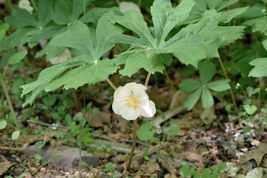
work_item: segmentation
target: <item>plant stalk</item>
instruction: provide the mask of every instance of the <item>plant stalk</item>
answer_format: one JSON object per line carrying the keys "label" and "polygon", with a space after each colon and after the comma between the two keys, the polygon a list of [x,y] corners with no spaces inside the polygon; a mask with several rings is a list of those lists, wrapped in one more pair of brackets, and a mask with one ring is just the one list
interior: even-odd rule
{"label": "plant stalk", "polygon": [[11,0],[7,0],[5,1],[6,5],[6,8],[9,13],[11,13],[13,8],[13,4],[12,4]]}
{"label": "plant stalk", "polygon": [[16,128],[20,128],[21,124],[18,120],[16,116],[16,115],[13,105],[11,101],[10,96],[8,93],[8,91],[3,77],[1,73],[0,76],[0,83],[2,87],[4,94],[7,100],[11,115],[11,118],[16,126]]}
{"label": "plant stalk", "polygon": [[115,91],[117,88],[113,82],[109,79],[106,79],[107,82]]}
{"label": "plant stalk", "polygon": [[151,75],[151,73],[148,73],[145,80],[145,84],[144,84],[147,88]]}
{"label": "plant stalk", "polygon": [[35,1],[36,0],[31,0],[32,6],[33,4],[33,8],[36,12],[37,11],[37,7]]}
{"label": "plant stalk", "polygon": [[225,78],[230,81],[230,93],[232,101],[234,105],[235,112],[238,112],[238,108],[237,106],[235,97],[233,91],[233,87],[231,83],[231,81],[228,76],[227,72],[223,63],[221,57],[218,57],[219,62]]}
{"label": "plant stalk", "polygon": [[129,170],[131,166],[132,160],[136,146],[137,135],[136,134],[138,126],[137,120],[138,119],[134,120],[133,125],[133,129],[132,144],[131,149],[128,159],[127,158],[126,168],[127,172]]}

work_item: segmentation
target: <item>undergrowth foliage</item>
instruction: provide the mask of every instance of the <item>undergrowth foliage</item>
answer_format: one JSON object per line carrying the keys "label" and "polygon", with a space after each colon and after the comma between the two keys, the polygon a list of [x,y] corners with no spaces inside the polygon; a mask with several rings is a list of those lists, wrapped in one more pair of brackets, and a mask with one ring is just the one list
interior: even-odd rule
{"label": "undergrowth foliage", "polygon": [[[66,49],[71,50],[71,59],[64,60],[63,62],[51,66],[43,70],[36,81],[26,84],[22,86],[23,90],[22,95],[31,94],[25,101],[24,106],[31,104],[41,91],[45,90],[46,92],[53,91],[61,87],[65,89],[75,88],[76,89],[86,84],[94,84],[103,81],[113,74],[117,72],[123,76],[131,76],[141,69],[145,69],[148,73],[162,72],[166,66],[171,66],[174,60],[178,60],[187,65],[192,65],[197,68],[200,61],[208,58],[210,59],[219,57],[218,49],[227,45],[242,37],[245,26],[231,26],[228,22],[235,17],[241,14],[247,9],[246,7],[227,10],[228,7],[237,1],[213,1],[215,2],[204,1],[184,0],[174,8],[169,0],[156,0],[151,7],[151,16],[152,26],[148,25],[140,11],[135,9],[131,9],[122,14],[117,8],[93,8],[84,13],[85,1],[66,1],[62,0],[56,1],[50,0],[46,2],[39,0],[37,4],[37,8],[32,14],[26,10],[18,8],[14,9],[11,16],[6,17],[6,21],[15,31],[1,42],[0,49],[6,51],[16,58],[22,59],[27,53],[25,48],[21,51],[14,51],[14,47],[25,45],[31,48],[42,42],[43,49],[35,54],[37,58],[45,54],[50,58],[54,57],[62,53]],[[204,100],[209,100],[203,107],[210,107],[213,103],[209,90],[198,90],[199,95],[195,93],[195,97],[188,100],[191,103],[186,107],[190,110],[201,93]],[[111,50],[117,44],[128,44],[129,48],[119,54],[112,59],[108,59],[105,54]],[[225,86],[217,91],[225,90],[229,88]],[[11,56],[11,64],[16,62]]]}
{"label": "undergrowth foliage", "polygon": [[[206,113],[218,102],[226,106],[220,106],[229,113],[234,111],[241,119],[246,131],[260,135],[266,127],[266,122],[257,111],[261,109],[261,113],[267,114],[266,109],[262,108],[262,98],[266,97],[267,57],[267,0],[250,1],[246,0],[153,0],[142,1],[143,6],[125,2],[121,3],[117,1],[119,7],[111,5],[106,1],[82,0],[35,0],[31,2],[25,0],[12,8],[9,15],[0,22],[0,84],[9,108],[11,118],[16,130],[11,135],[12,140],[19,139],[21,123],[16,117],[5,79],[5,70],[7,65],[15,66],[13,72],[20,69],[20,64],[25,63],[29,64],[33,60],[39,60],[45,63],[37,78],[19,81],[16,85],[23,90],[18,92],[24,100],[23,107],[32,105],[36,98],[42,94],[55,91],[61,89],[73,91],[88,85],[93,85],[106,81],[115,89],[113,107],[114,112],[129,120],[134,120],[133,128],[134,132],[132,151],[127,166],[127,170],[131,165],[131,160],[135,149],[136,137],[143,141],[153,140],[158,130],[149,120],[143,123],[138,131],[136,118],[141,117],[153,117],[159,109],[149,97],[146,92],[150,76],[158,73],[168,75],[168,69],[172,72],[179,69],[179,82],[172,86],[177,86],[177,90],[187,93],[186,98],[181,105],[182,109],[193,110],[199,102]],[[80,145],[91,143],[90,128],[85,128],[86,122],[82,116],[70,125],[70,133],[76,140],[83,140]],[[44,104],[41,108],[45,108],[60,105],[58,114],[50,113],[57,122],[64,116],[66,120],[71,121],[71,117],[64,112],[71,108],[64,95],[62,101],[65,105],[57,102],[58,98],[54,94],[43,98]],[[192,167],[183,167],[180,174],[184,177],[218,176],[224,165],[200,172]],[[108,79],[113,75],[126,78],[133,78],[141,72],[146,73],[147,77],[144,85],[132,82],[118,88]],[[165,139],[176,135],[180,128],[176,125],[172,125],[164,130]],[[0,119],[0,130],[5,129],[8,124],[7,119]],[[242,92],[243,95],[248,95],[248,99],[244,100],[237,95]],[[27,74],[37,73],[31,67]],[[225,101],[226,96],[232,99],[232,103]],[[254,95],[258,95],[258,103],[254,102]],[[250,127],[252,122],[258,129]],[[243,112],[237,112],[241,105]]]}

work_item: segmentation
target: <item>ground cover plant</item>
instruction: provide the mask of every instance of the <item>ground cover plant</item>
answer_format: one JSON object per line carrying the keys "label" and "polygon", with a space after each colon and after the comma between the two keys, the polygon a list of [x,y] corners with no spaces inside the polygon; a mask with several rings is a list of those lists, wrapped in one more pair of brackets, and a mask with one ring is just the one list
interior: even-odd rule
{"label": "ground cover plant", "polygon": [[267,71],[267,33],[266,0],[249,1],[245,0],[139,0],[133,1],[111,0],[102,1],[90,0],[7,0],[0,3],[0,166],[0,176],[7,177],[139,177],[177,177],[208,178],[231,177],[259,178],[267,176],[267,127],[266,83]]}

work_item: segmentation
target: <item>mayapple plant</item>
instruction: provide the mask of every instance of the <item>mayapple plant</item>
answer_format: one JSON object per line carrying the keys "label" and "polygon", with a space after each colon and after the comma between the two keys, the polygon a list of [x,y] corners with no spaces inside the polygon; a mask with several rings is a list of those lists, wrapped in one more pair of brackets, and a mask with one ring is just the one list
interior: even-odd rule
{"label": "mayapple plant", "polygon": [[[57,56],[66,50],[71,54],[66,59],[54,64],[41,71],[37,80],[22,86],[22,96],[32,93],[26,100],[23,106],[31,104],[42,91],[51,92],[59,88],[68,89],[76,89],[86,84],[95,84],[106,80],[115,90],[112,107],[114,112],[129,120],[134,120],[132,149],[127,164],[126,169],[130,168],[132,156],[135,150],[137,122],[137,117],[153,117],[156,112],[156,107],[146,94],[147,86],[150,76],[156,72],[163,72],[166,66],[170,66],[175,58],[185,65],[191,65],[197,68],[202,67],[198,64],[205,59],[220,58],[218,49],[227,45],[242,37],[244,26],[223,25],[242,13],[247,9],[239,8],[229,10],[226,8],[239,0],[218,0],[214,1],[204,0],[181,0],[177,7],[173,7],[170,0],[155,0],[151,8],[151,18],[148,23],[139,9],[135,8],[120,12],[117,8],[103,9],[95,8],[85,12],[89,1],[85,0],[38,0],[33,11],[26,0],[22,0],[19,8],[14,9],[11,16],[5,19],[16,31],[0,43],[0,50],[9,51],[15,47],[25,45],[33,47],[39,44],[44,48],[37,53],[35,57],[40,57],[46,54],[50,58]],[[214,76],[214,72],[203,77],[200,71],[200,82],[195,81],[188,86],[196,85],[192,87],[198,91],[194,101],[187,109],[192,109],[201,95],[204,100],[206,95],[209,100],[207,107],[214,105],[210,90],[219,91],[229,89],[228,80],[222,80],[218,83],[208,82]],[[118,88],[109,80],[109,76],[117,72],[122,76],[131,76],[142,69],[148,73],[145,85],[132,82]],[[108,59],[108,54],[116,44],[127,44],[128,49]],[[223,86],[218,89],[217,84]]]}

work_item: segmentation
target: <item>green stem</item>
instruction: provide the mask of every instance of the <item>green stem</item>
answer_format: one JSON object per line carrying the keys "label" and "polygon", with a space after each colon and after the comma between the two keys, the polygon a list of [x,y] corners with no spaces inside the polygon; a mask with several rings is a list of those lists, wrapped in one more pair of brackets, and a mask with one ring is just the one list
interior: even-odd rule
{"label": "green stem", "polygon": [[11,0],[7,0],[5,1],[6,3],[6,7],[9,13],[10,12],[11,13],[13,8],[13,4],[12,4]]}
{"label": "green stem", "polygon": [[87,14],[86,13],[86,0],[83,0],[83,15]]}
{"label": "green stem", "polygon": [[[231,83],[230,84],[230,95],[234,106],[235,112],[238,112],[238,108],[237,106],[235,97],[233,91],[233,87]],[[218,60],[220,64],[222,70],[225,78],[231,82],[231,81],[228,76],[227,72],[223,63],[221,57],[218,57]]]}
{"label": "green stem", "polygon": [[35,1],[36,0],[31,0],[31,2],[35,11],[37,11],[37,7]]}
{"label": "green stem", "polygon": [[140,9],[141,5],[142,0],[138,0],[138,5]]}
{"label": "green stem", "polygon": [[115,91],[117,88],[113,82],[109,79],[106,79],[107,82]]}
{"label": "green stem", "polygon": [[4,79],[1,73],[0,76],[0,83],[2,87],[4,93],[8,103],[9,108],[11,113],[11,117],[13,121],[17,128],[20,128],[21,124],[18,120],[16,116],[16,114],[12,103],[9,95],[8,92],[6,85],[4,81]]}
{"label": "green stem", "polygon": [[131,151],[126,164],[126,170],[128,171],[130,169],[132,160],[136,146],[137,135],[136,134],[138,126],[137,120],[138,119],[134,120],[133,125],[133,131],[132,142]]}
{"label": "green stem", "polygon": [[119,7],[120,4],[120,1],[119,0],[115,0]]}

